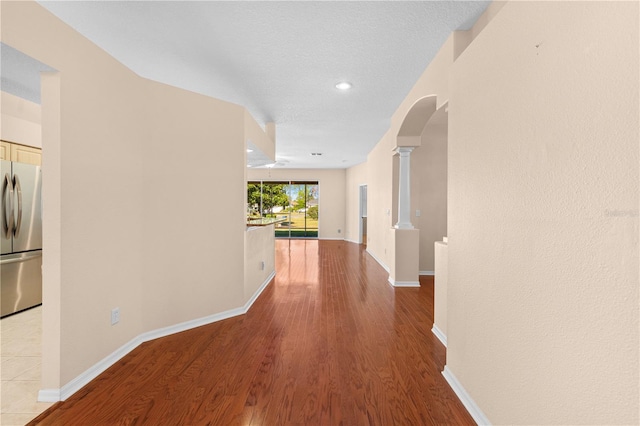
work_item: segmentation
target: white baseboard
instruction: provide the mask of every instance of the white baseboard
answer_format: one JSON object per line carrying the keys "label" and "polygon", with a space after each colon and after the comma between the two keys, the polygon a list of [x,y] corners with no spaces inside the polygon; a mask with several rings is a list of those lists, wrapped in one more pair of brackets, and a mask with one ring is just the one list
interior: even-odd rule
{"label": "white baseboard", "polygon": [[420,283],[417,281],[396,281],[389,277],[388,281],[391,286],[396,287],[420,287]]}
{"label": "white baseboard", "polygon": [[432,333],[442,342],[446,349],[447,345],[447,338],[445,334],[434,324],[432,328]]}
{"label": "white baseboard", "polygon": [[342,238],[317,238],[320,240],[328,240],[343,241],[346,239]]}
{"label": "white baseboard", "polygon": [[38,397],[38,401],[43,402],[51,402],[64,401],[122,358],[142,343],[159,338],[233,317],[244,314],[247,312],[255,301],[275,276],[275,271],[273,271],[246,303],[241,307],[214,314],[204,317],[180,323],[170,326],[146,332],[137,336],[64,385],[59,389],[44,389],[39,391]]}
{"label": "white baseboard", "polygon": [[419,271],[419,275],[422,276],[434,276],[435,274],[435,272],[433,271]]}
{"label": "white baseboard", "polygon": [[243,313],[246,313],[257,299],[270,282],[273,280],[276,274],[275,270],[270,273],[270,274],[266,279],[256,291],[245,304],[243,307]]}
{"label": "white baseboard", "polygon": [[42,389],[38,391],[37,401],[40,402],[57,402],[61,400],[60,397],[60,389]]}
{"label": "white baseboard", "polygon": [[491,424],[489,420],[460,383],[455,376],[446,365],[442,373],[445,378],[476,423],[480,426],[486,425],[490,426]]}
{"label": "white baseboard", "polygon": [[390,270],[388,266],[387,266],[378,258],[367,248],[366,251],[376,262],[380,264],[381,267],[387,272],[391,271]]}
{"label": "white baseboard", "polygon": [[344,241],[360,245],[361,243],[358,241],[353,240],[345,238]]}
{"label": "white baseboard", "polygon": [[119,348],[61,387],[59,391],[60,396],[60,400],[64,401],[91,381],[143,342],[143,335],[137,336]]}

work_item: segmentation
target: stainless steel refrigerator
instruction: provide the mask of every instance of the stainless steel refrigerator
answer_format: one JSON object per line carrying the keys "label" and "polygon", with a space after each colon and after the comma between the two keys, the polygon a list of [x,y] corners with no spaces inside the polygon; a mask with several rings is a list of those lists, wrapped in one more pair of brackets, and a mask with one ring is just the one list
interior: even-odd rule
{"label": "stainless steel refrigerator", "polygon": [[42,303],[42,231],[41,208],[41,170],[38,166],[2,160],[0,165],[1,191],[1,216],[0,231],[1,235],[0,276],[0,317],[4,317]]}

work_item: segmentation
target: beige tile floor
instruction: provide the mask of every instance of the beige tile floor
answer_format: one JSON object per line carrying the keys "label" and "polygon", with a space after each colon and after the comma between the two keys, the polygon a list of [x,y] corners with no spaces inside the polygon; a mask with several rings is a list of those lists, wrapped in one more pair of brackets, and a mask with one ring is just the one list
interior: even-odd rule
{"label": "beige tile floor", "polygon": [[53,404],[49,403],[38,403],[37,399],[41,378],[41,353],[42,313],[41,306],[0,320],[0,353],[1,357],[0,372],[1,379],[0,400],[0,426],[24,425]]}

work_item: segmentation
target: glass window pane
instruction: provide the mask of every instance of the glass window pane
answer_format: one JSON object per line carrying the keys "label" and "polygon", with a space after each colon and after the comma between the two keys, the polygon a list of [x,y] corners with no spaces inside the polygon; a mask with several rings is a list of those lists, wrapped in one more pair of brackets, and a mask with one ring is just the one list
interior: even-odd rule
{"label": "glass window pane", "polygon": [[275,236],[282,238],[318,238],[318,182],[267,182],[249,181],[247,189],[247,217],[252,218],[264,217],[281,219],[275,226]]}

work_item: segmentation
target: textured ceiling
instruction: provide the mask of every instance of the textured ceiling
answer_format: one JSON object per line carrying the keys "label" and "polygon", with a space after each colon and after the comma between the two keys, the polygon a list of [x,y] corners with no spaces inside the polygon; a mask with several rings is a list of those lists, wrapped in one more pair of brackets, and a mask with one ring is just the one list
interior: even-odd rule
{"label": "textured ceiling", "polygon": [[[42,5],[141,76],[245,106],[260,124],[272,121],[276,123],[276,167],[343,168],[365,161],[368,153],[388,129],[390,117],[452,31],[469,28],[488,5],[489,1],[283,1],[161,1],[41,1]],[[346,92],[337,91],[335,84],[344,80],[351,82],[354,88]],[[312,156],[311,152],[321,152],[321,156]]]}

